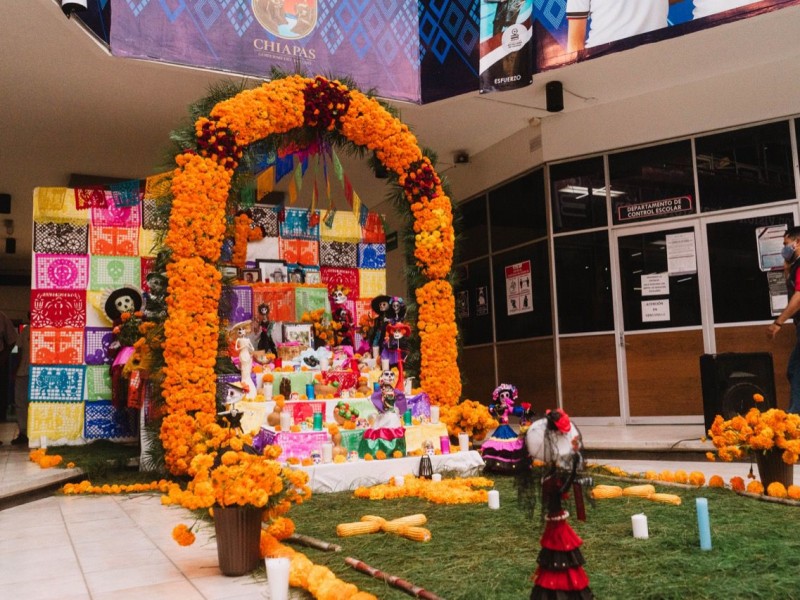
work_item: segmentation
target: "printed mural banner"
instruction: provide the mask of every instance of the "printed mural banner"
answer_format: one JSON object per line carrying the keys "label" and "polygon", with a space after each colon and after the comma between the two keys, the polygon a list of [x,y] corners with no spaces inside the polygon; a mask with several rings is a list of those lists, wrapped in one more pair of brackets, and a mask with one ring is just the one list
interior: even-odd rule
{"label": "printed mural banner", "polygon": [[533,12],[533,38],[535,42],[535,71],[540,72],[579,61],[694,32],[745,18],[756,16],[782,8],[800,4],[800,0],[644,0],[626,1],[604,0],[536,0]]}
{"label": "printed mural banner", "polygon": [[480,0],[480,92],[485,92],[517,89],[531,84],[533,60],[532,51],[532,29],[531,24],[532,0]]}
{"label": "printed mural banner", "polygon": [[112,27],[110,37],[112,55],[210,68],[267,78],[273,67],[292,73],[298,66],[306,72],[350,76],[362,90],[374,88],[381,97],[417,102],[421,100],[418,3],[409,1],[385,2],[365,2],[361,0],[207,0],[203,1],[173,0],[111,0]]}

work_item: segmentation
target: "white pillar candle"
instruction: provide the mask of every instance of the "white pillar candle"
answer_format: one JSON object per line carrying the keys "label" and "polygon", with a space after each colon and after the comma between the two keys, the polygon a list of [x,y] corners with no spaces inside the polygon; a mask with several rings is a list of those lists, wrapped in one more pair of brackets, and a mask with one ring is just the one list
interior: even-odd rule
{"label": "white pillar candle", "polygon": [[266,558],[265,561],[269,590],[269,598],[272,600],[288,600],[289,592],[289,580],[290,562],[289,558],[281,557],[276,558]]}
{"label": "white pillar candle", "polygon": [[389,359],[381,359],[381,367],[383,371],[385,371],[389,370]]}
{"label": "white pillar candle", "polygon": [[41,437],[40,435],[40,448],[45,449],[48,447],[48,440],[46,435],[42,435]]}
{"label": "white pillar candle", "polygon": [[293,420],[292,415],[289,411],[285,410],[280,413],[280,423],[281,431],[285,432],[290,430]]}
{"label": "white pillar candle", "polygon": [[332,462],[333,443],[327,442],[323,443],[322,450],[322,459],[324,463],[328,463]]}
{"label": "white pillar candle", "polygon": [[643,514],[636,514],[631,517],[632,523],[633,537],[637,539],[648,539],[649,536],[648,531],[647,517]]}
{"label": "white pillar candle", "polygon": [[469,451],[469,437],[467,433],[459,433],[458,437],[460,450],[461,452],[465,452]]}
{"label": "white pillar candle", "polygon": [[398,487],[403,487],[404,485],[404,477],[399,475],[398,475],[394,477],[395,486]]}
{"label": "white pillar candle", "polygon": [[439,473],[433,473],[431,477],[431,481],[434,482],[438,482],[442,480],[442,475]]}
{"label": "white pillar candle", "polygon": [[430,408],[431,424],[438,424],[440,417],[440,407],[431,405]]}
{"label": "white pillar candle", "polygon": [[495,490],[490,490],[488,493],[488,507],[491,509],[500,509],[500,502],[499,491]]}

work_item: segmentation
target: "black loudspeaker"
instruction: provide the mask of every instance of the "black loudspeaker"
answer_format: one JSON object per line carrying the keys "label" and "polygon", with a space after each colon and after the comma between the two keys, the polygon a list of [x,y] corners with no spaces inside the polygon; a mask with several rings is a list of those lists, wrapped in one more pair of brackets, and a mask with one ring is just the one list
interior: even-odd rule
{"label": "black loudspeaker", "polygon": [[[723,353],[721,354],[705,354],[700,357],[700,365],[704,412],[704,421],[706,432],[711,426],[716,416],[721,414],[726,421],[737,414],[745,415],[751,408],[756,407],[763,411],[776,407],[773,359],[771,353]],[[752,397],[757,393],[765,397],[763,402],[756,403]]]}
{"label": "black loudspeaker", "polygon": [[562,111],[564,107],[563,94],[563,87],[561,81],[551,81],[546,83],[546,110],[549,112],[558,112]]}

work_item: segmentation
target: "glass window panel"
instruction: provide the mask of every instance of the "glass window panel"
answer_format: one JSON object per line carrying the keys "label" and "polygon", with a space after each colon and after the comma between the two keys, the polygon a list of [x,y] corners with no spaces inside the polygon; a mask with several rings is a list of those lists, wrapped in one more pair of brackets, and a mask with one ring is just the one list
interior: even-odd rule
{"label": "glass window panel", "polygon": [[[618,237],[624,320],[625,331],[694,326],[701,325],[698,276],[696,272],[685,274],[668,276],[668,288],[666,293],[654,293],[642,295],[642,275],[668,274],[667,247],[667,235],[694,232],[693,227]],[[659,313],[663,314],[666,308],[667,319],[655,316],[651,313],[646,321],[642,313],[658,301],[663,301]],[[695,258],[697,244],[695,239]]]}
{"label": "glass window panel", "polygon": [[606,226],[607,220],[604,168],[601,156],[550,166],[551,197],[554,233]]}
{"label": "glass window panel", "polygon": [[573,333],[609,331],[614,329],[613,318],[609,243],[607,230],[584,234],[555,237],[554,244],[559,326],[559,333]]}
{"label": "glass window panel", "polygon": [[458,281],[454,289],[456,304],[456,314],[462,339],[465,346],[492,343],[492,310],[489,257],[461,265],[456,268]]}
{"label": "glass window panel", "polygon": [[543,170],[540,169],[489,192],[489,202],[491,233],[491,242],[493,251],[505,249],[545,236],[547,232]]}
{"label": "glass window panel", "polygon": [[458,252],[457,260],[465,261],[487,255],[489,251],[488,244],[488,231],[486,205],[486,196],[484,195],[461,204],[457,206]]}
{"label": "glass window panel", "polygon": [[[774,315],[771,310],[768,274],[761,270],[756,234],[758,228],[785,224],[790,227],[794,224],[793,214],[788,213],[776,215],[748,218],[708,224],[707,231],[714,320],[716,324],[745,322],[772,319]],[[782,280],[782,269],[777,270]],[[785,292],[785,285],[780,289]]]}
{"label": "glass window panel", "polygon": [[789,123],[785,121],[697,138],[695,143],[696,149],[699,193],[703,212],[753,205],[757,205],[795,198],[794,176],[792,162]]}
{"label": "glass window panel", "polygon": [[[552,335],[551,297],[549,273],[548,243],[543,240],[538,242],[495,255],[492,260],[495,306],[496,341],[503,341]],[[530,270],[530,278],[525,278],[524,269],[529,266]],[[514,274],[508,272],[516,267]]]}
{"label": "glass window panel", "polygon": [[689,140],[666,144],[609,155],[609,171],[614,224],[650,221],[696,212],[691,147]]}

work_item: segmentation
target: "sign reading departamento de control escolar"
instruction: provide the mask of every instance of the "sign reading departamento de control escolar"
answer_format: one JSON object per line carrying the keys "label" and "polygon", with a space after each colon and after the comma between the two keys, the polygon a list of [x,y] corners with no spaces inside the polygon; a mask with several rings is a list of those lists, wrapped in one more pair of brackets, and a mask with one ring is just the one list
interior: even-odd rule
{"label": "sign reading departamento de control escolar", "polygon": [[633,221],[672,216],[693,212],[693,200],[691,196],[682,196],[677,197],[616,206],[618,222]]}

